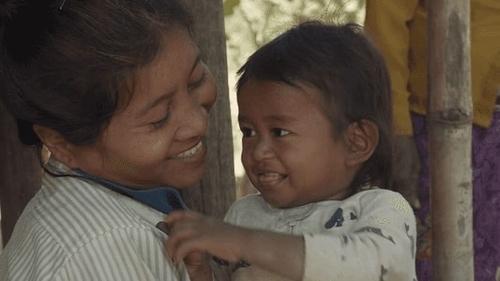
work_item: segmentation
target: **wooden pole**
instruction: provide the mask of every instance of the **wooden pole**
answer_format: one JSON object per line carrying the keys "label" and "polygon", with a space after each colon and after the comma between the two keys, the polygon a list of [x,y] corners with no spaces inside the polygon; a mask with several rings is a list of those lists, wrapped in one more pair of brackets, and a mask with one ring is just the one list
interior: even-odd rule
{"label": "wooden pole", "polygon": [[223,1],[219,0],[183,0],[193,15],[195,39],[200,47],[203,59],[216,79],[218,91],[217,101],[210,114],[209,126],[207,140],[208,151],[207,168],[200,187],[196,188],[183,190],[183,195],[190,207],[201,212],[219,217],[223,217],[228,208],[235,198],[235,184],[231,120],[227,74],[227,65]]}
{"label": "wooden pole", "polygon": [[468,0],[432,0],[427,2],[428,7],[429,61],[429,85],[430,103],[429,107],[430,157],[432,221],[432,231],[433,281],[474,281],[472,215],[472,187],[471,154],[472,114],[470,67],[470,4]]}
{"label": "wooden pole", "polygon": [[2,103],[0,103],[0,195],[2,239],[5,246],[10,237],[16,222],[28,201],[29,201],[39,188],[41,175],[41,168],[34,148],[27,146],[21,144],[17,137],[17,128],[13,119],[7,112]]}

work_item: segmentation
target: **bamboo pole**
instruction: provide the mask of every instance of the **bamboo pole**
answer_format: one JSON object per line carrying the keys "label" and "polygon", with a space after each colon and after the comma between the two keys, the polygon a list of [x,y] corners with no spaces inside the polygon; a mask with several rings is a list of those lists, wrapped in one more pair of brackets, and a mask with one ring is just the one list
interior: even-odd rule
{"label": "bamboo pole", "polygon": [[471,160],[472,108],[470,81],[470,4],[468,0],[432,0],[428,2],[429,66],[429,88],[430,102],[429,106],[430,158],[431,185],[432,227],[433,244],[432,248],[433,262],[433,281],[467,281],[474,280],[472,216],[472,183]]}

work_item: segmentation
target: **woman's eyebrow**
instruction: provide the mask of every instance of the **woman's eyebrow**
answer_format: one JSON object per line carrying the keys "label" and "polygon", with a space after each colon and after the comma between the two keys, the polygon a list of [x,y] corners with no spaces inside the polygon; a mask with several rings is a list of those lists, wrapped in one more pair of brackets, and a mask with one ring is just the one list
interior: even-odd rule
{"label": "woman's eyebrow", "polygon": [[154,100],[146,105],[143,109],[138,112],[137,117],[140,117],[144,115],[150,110],[155,107],[169,99],[174,93],[175,92],[170,92],[168,93],[163,95]]}
{"label": "woman's eyebrow", "polygon": [[198,52],[196,56],[196,58],[192,66],[190,73],[192,73],[199,63],[200,63],[201,59],[200,53]]}

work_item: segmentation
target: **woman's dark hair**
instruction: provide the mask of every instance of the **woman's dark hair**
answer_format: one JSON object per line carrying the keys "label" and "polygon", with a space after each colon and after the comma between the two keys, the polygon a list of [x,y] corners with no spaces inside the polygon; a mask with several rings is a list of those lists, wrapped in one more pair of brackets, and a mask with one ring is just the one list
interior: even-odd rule
{"label": "woman's dark hair", "polygon": [[324,104],[324,109],[331,121],[335,138],[340,135],[351,123],[369,119],[378,126],[379,134],[379,143],[372,156],[363,166],[353,180],[351,187],[355,190],[365,184],[372,183],[388,186],[390,181],[392,149],[392,118],[389,76],[383,59],[372,43],[365,36],[360,26],[352,24],[338,26],[325,24],[315,21],[303,23],[287,31],[262,47],[253,54],[238,72],[240,76],[237,86],[238,92],[249,79],[276,81],[285,83],[295,87],[301,87],[297,84],[301,82],[315,87],[320,90]]}
{"label": "woman's dark hair", "polygon": [[165,33],[175,25],[191,30],[191,18],[185,8],[175,0],[7,0],[0,4],[1,36],[0,69],[0,96],[7,108],[17,120],[21,141],[26,144],[41,144],[32,129],[33,123],[58,131],[66,140],[74,144],[89,144],[94,142],[108,123],[113,113],[123,104],[129,101],[133,88],[134,73],[137,69],[150,63],[162,48]]}

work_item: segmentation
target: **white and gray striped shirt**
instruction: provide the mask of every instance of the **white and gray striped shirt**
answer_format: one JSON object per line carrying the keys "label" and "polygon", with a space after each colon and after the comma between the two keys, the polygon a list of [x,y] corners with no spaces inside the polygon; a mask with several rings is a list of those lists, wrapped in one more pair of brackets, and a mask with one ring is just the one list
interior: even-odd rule
{"label": "white and gray striped shirt", "polygon": [[190,280],[183,265],[174,266],[165,252],[164,243],[166,236],[154,226],[164,218],[163,214],[141,203],[107,189],[93,182],[71,177],[62,177],[56,178],[47,174],[43,176],[41,189],[29,203],[17,223],[10,240],[0,256],[0,280],[5,281],[57,280],[87,281],[136,280],[144,281],[163,280]]}

